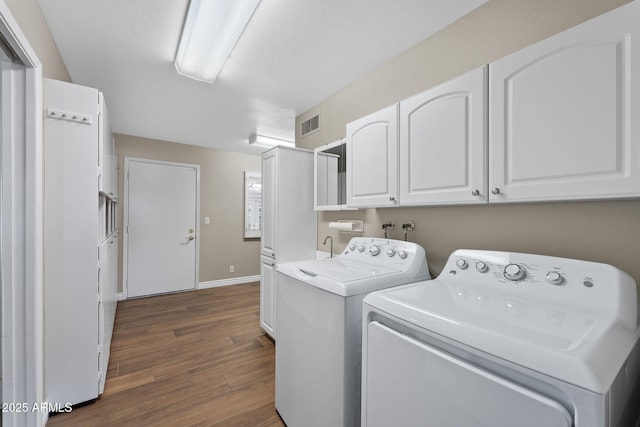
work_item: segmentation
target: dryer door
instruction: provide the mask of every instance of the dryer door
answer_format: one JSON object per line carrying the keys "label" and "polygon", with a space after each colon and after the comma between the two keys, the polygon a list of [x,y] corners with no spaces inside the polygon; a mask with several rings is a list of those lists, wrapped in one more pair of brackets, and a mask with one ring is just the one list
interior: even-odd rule
{"label": "dryer door", "polygon": [[516,425],[520,427],[572,427],[572,417],[565,408],[555,401],[447,354],[439,350],[393,330],[377,322],[368,324],[365,373],[366,377],[363,392],[363,424],[369,427],[397,425],[407,426],[508,427]]}

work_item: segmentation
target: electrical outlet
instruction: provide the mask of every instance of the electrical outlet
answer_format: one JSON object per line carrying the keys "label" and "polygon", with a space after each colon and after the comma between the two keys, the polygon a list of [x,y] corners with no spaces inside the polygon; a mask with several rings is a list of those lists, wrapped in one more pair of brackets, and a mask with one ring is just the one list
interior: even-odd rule
{"label": "electrical outlet", "polygon": [[205,216],[204,219],[204,223],[205,225],[209,225],[210,223],[210,218],[209,216]]}
{"label": "electrical outlet", "polygon": [[235,267],[234,265],[230,265],[229,268],[229,272],[232,273],[235,271]]}

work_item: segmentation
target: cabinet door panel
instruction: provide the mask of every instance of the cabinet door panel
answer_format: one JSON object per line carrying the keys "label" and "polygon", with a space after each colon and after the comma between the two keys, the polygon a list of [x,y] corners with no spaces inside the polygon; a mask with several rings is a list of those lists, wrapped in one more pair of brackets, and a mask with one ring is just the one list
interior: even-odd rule
{"label": "cabinet door panel", "polygon": [[397,204],[397,181],[398,162],[397,123],[397,105],[394,105],[347,124],[347,206],[359,207],[393,206]]}
{"label": "cabinet door panel", "polygon": [[390,149],[389,145],[388,124],[383,122],[368,124],[355,132],[352,137],[353,142],[352,155],[357,159],[362,159],[367,158],[366,162],[362,161],[355,162],[353,186],[353,193],[356,197],[363,196],[375,196],[388,194],[389,190],[389,167],[386,154]]}
{"label": "cabinet door panel", "polygon": [[640,48],[634,38],[638,37],[635,21],[640,18],[640,6],[632,3],[566,31],[491,64],[491,122],[490,187],[498,189],[500,193],[491,195],[491,202],[586,199],[634,197],[640,195],[640,151],[638,142],[631,143],[639,134],[638,121],[632,119],[631,111],[640,107],[639,84]]}
{"label": "cabinet door panel", "polygon": [[278,163],[276,150],[271,150],[263,155],[262,164],[262,177],[263,183],[262,192],[262,212],[263,218],[261,240],[261,253],[274,258],[275,254],[277,218],[278,213],[276,211],[277,205],[275,202],[277,195],[277,177]]}
{"label": "cabinet door panel", "polygon": [[400,205],[418,205],[472,203],[485,203],[487,199],[486,190],[486,66],[484,66],[406,100],[400,103]]}
{"label": "cabinet door panel", "polygon": [[261,257],[261,270],[260,293],[260,325],[271,337],[275,339],[275,331],[276,299],[275,301],[276,285],[275,281],[276,279],[275,263],[272,259],[265,257]]}

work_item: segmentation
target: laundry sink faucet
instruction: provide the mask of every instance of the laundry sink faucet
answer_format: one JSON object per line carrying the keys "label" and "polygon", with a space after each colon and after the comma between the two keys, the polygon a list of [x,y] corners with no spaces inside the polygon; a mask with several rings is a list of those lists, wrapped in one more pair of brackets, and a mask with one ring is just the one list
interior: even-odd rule
{"label": "laundry sink faucet", "polygon": [[332,236],[326,236],[324,240],[323,245],[326,245],[328,239],[330,239],[331,242],[330,247],[330,258],[333,258],[333,240]]}

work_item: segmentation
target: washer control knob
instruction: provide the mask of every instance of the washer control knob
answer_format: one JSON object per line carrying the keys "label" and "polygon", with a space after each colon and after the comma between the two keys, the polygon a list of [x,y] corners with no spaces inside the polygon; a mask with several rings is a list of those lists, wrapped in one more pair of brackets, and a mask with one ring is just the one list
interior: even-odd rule
{"label": "washer control knob", "polygon": [[365,248],[365,246],[363,245],[359,245],[357,248],[358,251],[360,252],[364,252]]}
{"label": "washer control knob", "polygon": [[372,245],[369,247],[369,251],[372,256],[377,256],[380,252],[380,247],[376,245]]}
{"label": "washer control knob", "polygon": [[559,273],[555,271],[549,271],[545,277],[546,282],[553,285],[558,285],[562,283],[563,279],[562,275]]}
{"label": "washer control knob", "polygon": [[486,272],[488,269],[488,267],[486,263],[482,261],[478,261],[475,265],[476,270],[482,273]]}
{"label": "washer control knob", "polygon": [[394,256],[396,252],[395,248],[388,248],[386,252],[387,256],[392,257]]}
{"label": "washer control knob", "polygon": [[521,266],[517,264],[507,264],[504,269],[504,277],[509,280],[514,281],[520,281],[526,277],[526,270]]}
{"label": "washer control knob", "polygon": [[356,245],[354,244],[350,244],[349,246],[349,250],[351,251],[355,251],[356,247]]}
{"label": "washer control knob", "polygon": [[466,269],[468,266],[468,264],[466,260],[462,259],[458,259],[456,262],[457,267],[461,269]]}
{"label": "washer control knob", "polygon": [[402,259],[403,259],[407,258],[408,254],[405,250],[399,250],[398,252],[398,256]]}

